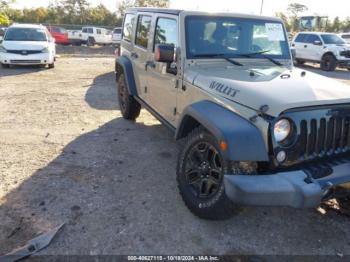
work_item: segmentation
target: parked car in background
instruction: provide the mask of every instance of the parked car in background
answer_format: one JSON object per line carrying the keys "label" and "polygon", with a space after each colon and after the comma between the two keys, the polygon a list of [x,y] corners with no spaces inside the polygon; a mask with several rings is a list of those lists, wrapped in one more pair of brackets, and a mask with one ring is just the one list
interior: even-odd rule
{"label": "parked car in background", "polygon": [[47,29],[47,28],[41,25],[21,24],[15,24],[8,28],[0,45],[0,63],[2,67],[7,68],[11,65],[47,65],[53,69],[56,55],[55,41]]}
{"label": "parked car in background", "polygon": [[304,64],[305,62],[309,62],[320,63],[321,69],[325,71],[334,71],[338,65],[340,67],[347,68],[350,72],[350,48],[342,38],[336,34],[332,33],[316,32],[303,32],[297,34],[293,40],[292,47],[295,51],[295,59],[298,64]]}
{"label": "parked car in background", "polygon": [[80,30],[69,30],[67,31],[68,33],[68,37],[70,44],[75,45],[81,45],[82,43],[82,31]]}
{"label": "parked car in background", "polygon": [[83,27],[82,30],[82,35],[81,40],[82,38],[82,43],[86,44],[89,46],[93,46],[96,44],[103,45],[107,45],[112,43],[112,36],[107,29],[103,28],[93,27]]}
{"label": "parked car in background", "polygon": [[4,39],[3,38],[7,28],[5,27],[0,27],[0,41]]}
{"label": "parked car in background", "polygon": [[67,45],[71,42],[69,42],[67,30],[63,28],[55,26],[48,26],[47,28],[48,30],[51,34],[57,44]]}
{"label": "parked car in background", "polygon": [[120,44],[121,40],[122,33],[122,29],[119,27],[115,28],[114,29],[112,35],[112,43],[115,44]]}
{"label": "parked car in background", "polygon": [[350,32],[348,33],[342,33],[338,35],[343,39],[344,39],[344,41],[348,44],[350,44]]}

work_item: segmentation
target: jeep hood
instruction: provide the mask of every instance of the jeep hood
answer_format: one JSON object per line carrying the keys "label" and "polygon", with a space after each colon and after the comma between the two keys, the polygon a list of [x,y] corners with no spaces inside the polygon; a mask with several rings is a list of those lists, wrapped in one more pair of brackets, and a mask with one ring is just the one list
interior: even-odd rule
{"label": "jeep hood", "polygon": [[288,69],[279,67],[259,68],[247,68],[229,67],[225,66],[221,67],[201,68],[197,65],[192,68],[188,68],[184,77],[186,81],[190,82],[194,85],[206,91],[222,98],[230,100],[258,111],[263,105],[267,105],[270,109],[266,113],[272,116],[277,116],[284,111],[288,109],[302,107],[343,103],[350,103],[350,87],[340,82],[311,72],[298,69]]}

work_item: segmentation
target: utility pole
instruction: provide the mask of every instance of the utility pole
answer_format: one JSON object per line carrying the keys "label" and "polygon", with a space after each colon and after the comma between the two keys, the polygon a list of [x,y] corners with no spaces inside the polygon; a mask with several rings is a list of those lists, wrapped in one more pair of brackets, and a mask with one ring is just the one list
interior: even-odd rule
{"label": "utility pole", "polygon": [[262,0],[261,3],[260,15],[262,15],[263,10],[264,0]]}

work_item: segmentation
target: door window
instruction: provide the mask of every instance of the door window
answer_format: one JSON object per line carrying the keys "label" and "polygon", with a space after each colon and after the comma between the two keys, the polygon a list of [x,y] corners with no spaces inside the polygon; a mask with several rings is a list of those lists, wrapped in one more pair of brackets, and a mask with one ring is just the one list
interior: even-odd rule
{"label": "door window", "polygon": [[87,28],[83,28],[82,32],[85,33],[87,33]]}
{"label": "door window", "polygon": [[126,14],[125,17],[124,21],[123,34],[123,39],[128,40],[126,41],[131,41],[132,36],[132,32],[135,19],[135,15],[133,14]]}
{"label": "door window", "polygon": [[146,48],[147,48],[148,44],[148,37],[151,25],[151,16],[140,15],[138,19],[136,34],[135,44],[141,47]]}
{"label": "door window", "polygon": [[172,44],[176,47],[178,42],[177,35],[177,21],[173,19],[165,18],[159,18],[157,22],[157,26],[156,26],[154,42],[153,51],[154,49],[156,44]]}
{"label": "door window", "polygon": [[312,44],[316,41],[321,41],[319,37],[317,35],[309,34],[306,41],[305,42]]}
{"label": "door window", "polygon": [[93,28],[88,28],[88,32],[89,34],[93,34]]}

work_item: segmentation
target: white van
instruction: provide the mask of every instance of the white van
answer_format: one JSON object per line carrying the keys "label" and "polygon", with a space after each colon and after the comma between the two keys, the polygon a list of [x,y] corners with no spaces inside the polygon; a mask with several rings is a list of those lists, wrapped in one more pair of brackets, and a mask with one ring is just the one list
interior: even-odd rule
{"label": "white van", "polygon": [[55,41],[46,28],[42,25],[20,24],[16,24],[11,26],[7,29],[3,39],[0,44],[0,63],[2,67],[7,68],[11,65],[48,65],[50,69],[54,67],[56,52]]}

